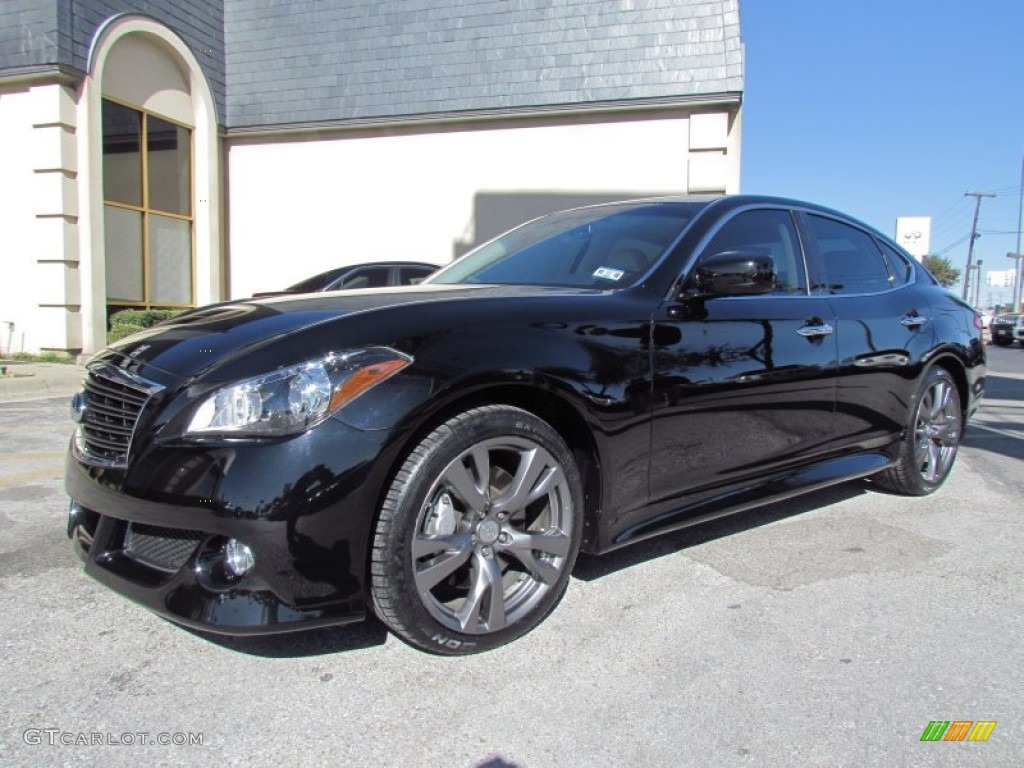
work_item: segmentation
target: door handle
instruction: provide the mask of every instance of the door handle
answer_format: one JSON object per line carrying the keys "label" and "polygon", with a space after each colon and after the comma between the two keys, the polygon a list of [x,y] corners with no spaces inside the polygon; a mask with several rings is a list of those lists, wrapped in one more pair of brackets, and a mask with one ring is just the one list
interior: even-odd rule
{"label": "door handle", "polygon": [[913,310],[909,312],[900,320],[901,324],[908,328],[918,328],[927,322],[927,318],[918,314]]}
{"label": "door handle", "polygon": [[832,325],[823,322],[819,324],[813,325],[809,324],[802,327],[797,330],[798,334],[804,337],[816,337],[828,335],[834,333],[834,329]]}

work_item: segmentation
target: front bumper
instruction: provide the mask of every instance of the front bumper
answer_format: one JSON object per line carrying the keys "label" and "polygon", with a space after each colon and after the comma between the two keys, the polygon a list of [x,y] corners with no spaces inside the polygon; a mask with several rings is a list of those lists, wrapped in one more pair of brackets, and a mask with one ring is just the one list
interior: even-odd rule
{"label": "front bumper", "polygon": [[1024,343],[1024,329],[1015,325],[1003,324],[992,324],[989,328],[990,335],[993,340],[998,339],[1010,343],[1017,341]]}
{"label": "front bumper", "polygon": [[[125,470],[94,467],[77,460],[73,447],[66,460],[66,488],[73,501],[67,529],[89,575],[169,620],[198,629],[225,634],[267,634],[363,620],[366,613],[365,588],[368,544],[382,485],[387,479],[386,433],[358,430],[331,419],[307,433],[278,443],[167,447],[153,444],[141,451]],[[230,537],[246,543],[255,555],[255,568],[241,579],[234,578],[225,563],[225,546]]]}

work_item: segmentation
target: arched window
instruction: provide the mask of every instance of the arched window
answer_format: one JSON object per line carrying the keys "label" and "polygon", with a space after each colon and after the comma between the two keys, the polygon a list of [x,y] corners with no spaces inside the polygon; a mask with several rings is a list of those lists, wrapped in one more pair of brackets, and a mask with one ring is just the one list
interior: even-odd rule
{"label": "arched window", "polygon": [[195,271],[192,199],[192,138],[190,129],[169,119],[105,97],[102,106],[104,223],[106,246],[106,287],[108,314],[126,308],[182,308],[195,306]]}
{"label": "arched window", "polygon": [[110,17],[96,32],[88,57],[88,70],[77,106],[79,262],[83,351],[94,352],[105,346],[110,313],[123,308],[187,308],[224,299],[225,269],[221,238],[220,141],[214,96],[194,50],[170,28],[151,18],[132,13]]}

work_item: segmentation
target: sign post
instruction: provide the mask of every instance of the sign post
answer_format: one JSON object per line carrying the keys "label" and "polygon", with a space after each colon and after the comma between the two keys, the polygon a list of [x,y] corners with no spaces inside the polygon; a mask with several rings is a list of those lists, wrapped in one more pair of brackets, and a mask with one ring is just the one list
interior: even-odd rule
{"label": "sign post", "polygon": [[1013,312],[1021,312],[1022,286],[1022,280],[1024,276],[1021,269],[1022,265],[1022,259],[1024,259],[1024,254],[1011,252],[1006,254],[1007,258],[1014,259],[1016,263],[1013,270],[1014,274],[1013,301]]}

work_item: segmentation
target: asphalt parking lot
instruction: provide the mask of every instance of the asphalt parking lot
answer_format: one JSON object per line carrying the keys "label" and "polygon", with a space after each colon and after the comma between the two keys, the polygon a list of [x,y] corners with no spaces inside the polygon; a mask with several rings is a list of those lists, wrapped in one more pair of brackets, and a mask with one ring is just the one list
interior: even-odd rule
{"label": "asphalt parking lot", "polygon": [[[0,713],[0,766],[79,765],[147,765],[516,766],[984,766],[1024,764],[1024,525],[1024,350],[990,348],[989,402],[969,430],[952,479],[937,495],[923,499],[899,499],[856,482],[650,542],[603,558],[581,558],[564,602],[540,628],[515,644],[481,656],[446,660],[412,650],[375,623],[273,638],[228,641],[186,631],[156,617],[86,578],[66,539],[61,457],[70,431],[65,398],[0,403]],[[933,721],[996,721],[987,742],[921,742],[923,731]]]}

